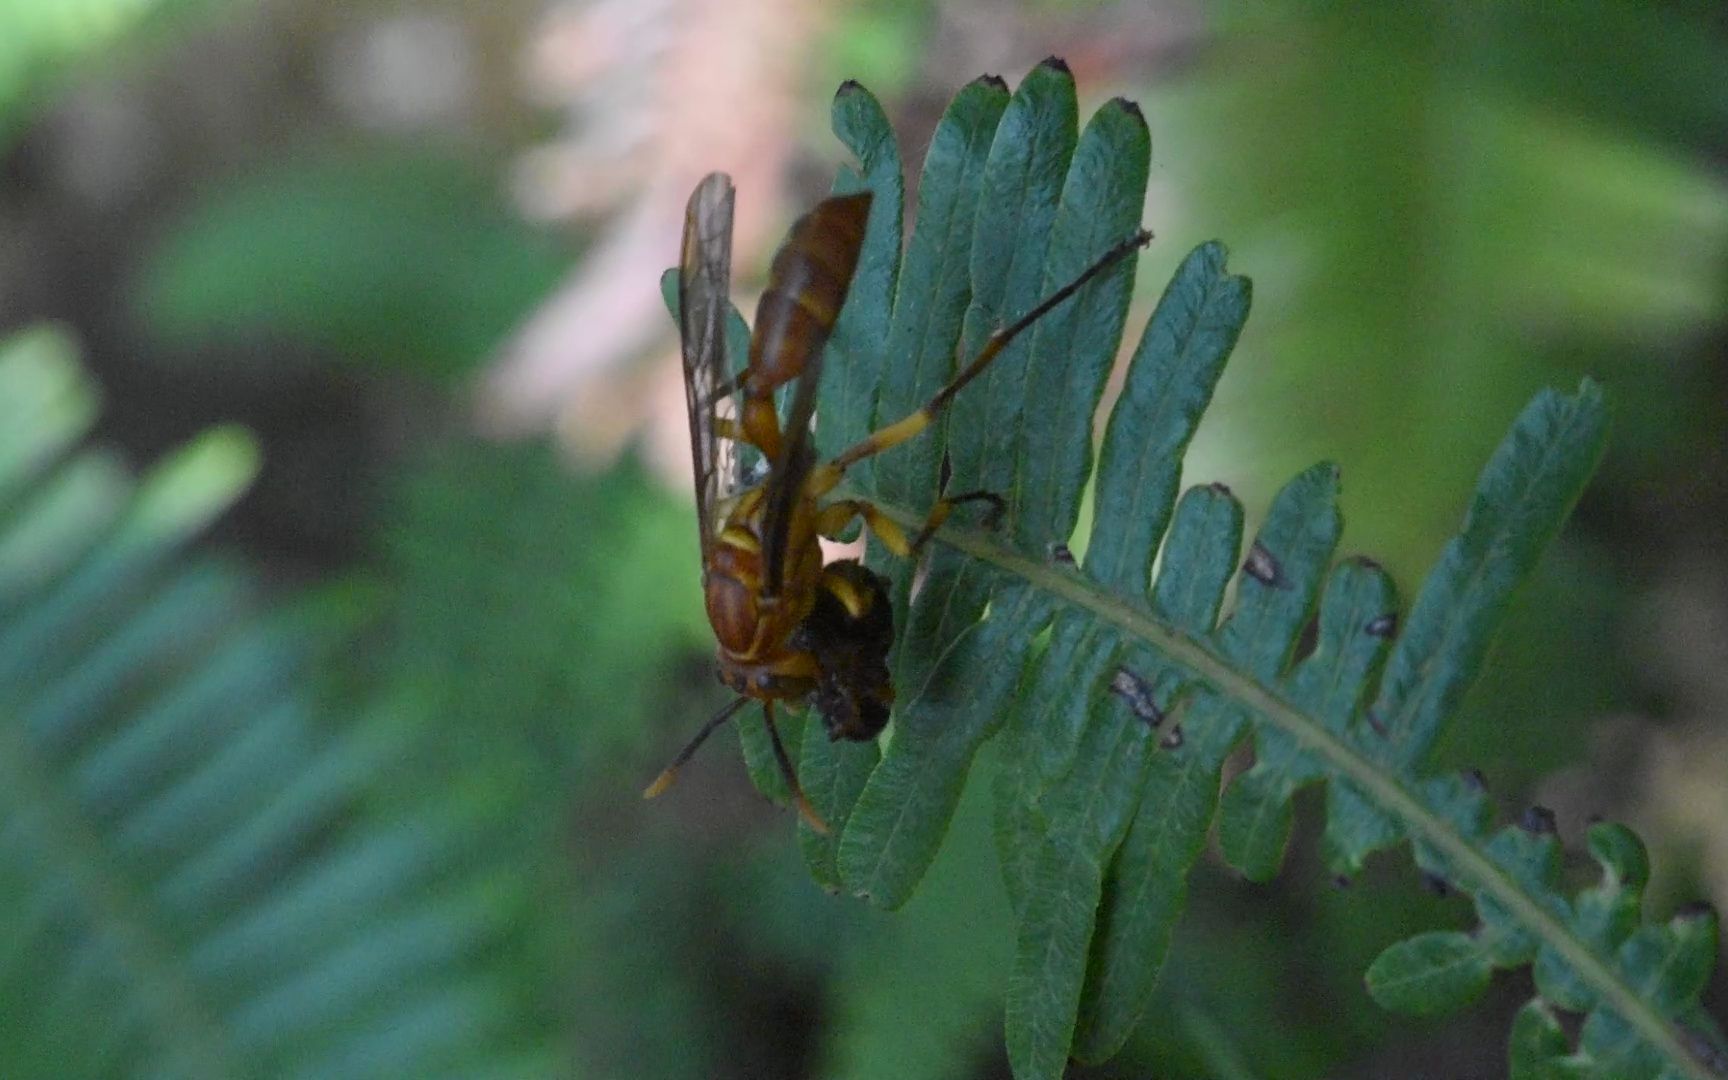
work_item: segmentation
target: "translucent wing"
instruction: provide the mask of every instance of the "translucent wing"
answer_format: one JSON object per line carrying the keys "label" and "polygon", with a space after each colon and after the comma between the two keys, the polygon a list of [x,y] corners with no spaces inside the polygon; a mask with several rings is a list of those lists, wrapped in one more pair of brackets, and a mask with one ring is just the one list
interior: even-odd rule
{"label": "translucent wing", "polygon": [[734,189],[728,175],[716,172],[705,177],[693,192],[687,206],[680,261],[679,306],[683,368],[691,438],[696,504],[703,553],[709,551],[723,511],[724,499],[739,485],[738,464],[734,441],[718,437],[717,420],[732,409],[732,396],[726,342]]}

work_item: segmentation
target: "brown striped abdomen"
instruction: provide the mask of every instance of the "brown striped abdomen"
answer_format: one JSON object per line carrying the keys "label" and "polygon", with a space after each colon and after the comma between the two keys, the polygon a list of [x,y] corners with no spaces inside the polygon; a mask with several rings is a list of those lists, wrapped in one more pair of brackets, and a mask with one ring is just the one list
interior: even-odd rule
{"label": "brown striped abdomen", "polygon": [[858,260],[872,196],[865,192],[826,199],[795,223],[788,238],[773,260],[767,289],[758,306],[750,352],[746,396],[761,399],[799,375],[823,347],[839,315]]}

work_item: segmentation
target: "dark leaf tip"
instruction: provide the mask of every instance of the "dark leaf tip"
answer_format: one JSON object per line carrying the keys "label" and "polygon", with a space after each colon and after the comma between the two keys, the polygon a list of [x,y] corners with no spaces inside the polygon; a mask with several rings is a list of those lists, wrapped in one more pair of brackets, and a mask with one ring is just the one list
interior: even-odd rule
{"label": "dark leaf tip", "polygon": [[1420,877],[1422,887],[1432,895],[1443,898],[1451,895],[1452,887],[1445,877],[1432,871],[1423,871]]}
{"label": "dark leaf tip", "polygon": [[1556,818],[1552,810],[1539,805],[1533,805],[1524,811],[1519,820],[1519,827],[1533,836],[1552,836],[1558,833]]}
{"label": "dark leaf tip", "polygon": [[864,92],[864,87],[857,80],[851,79],[847,79],[842,82],[836,90],[835,97],[838,98],[853,94]]}
{"label": "dark leaf tip", "polygon": [[1106,103],[1105,108],[1112,108],[1124,113],[1144,127],[1147,123],[1143,112],[1138,103],[1124,97],[1115,97]]}
{"label": "dark leaf tip", "polygon": [[1460,775],[1465,785],[1469,790],[1479,793],[1485,793],[1487,789],[1486,778],[1480,769],[1472,767],[1462,771]]}
{"label": "dark leaf tip", "polygon": [[1047,549],[1048,560],[1055,565],[1067,566],[1071,567],[1076,565],[1076,561],[1071,549],[1065,543],[1057,542],[1052,542]]}
{"label": "dark leaf tip", "polygon": [[1674,918],[1679,921],[1695,921],[1716,918],[1716,912],[1712,904],[1704,901],[1692,901],[1681,906],[1675,913]]}
{"label": "dark leaf tip", "polygon": [[1006,81],[1000,76],[992,74],[984,74],[973,80],[969,86],[988,89],[994,91],[1007,92],[1008,88]]}
{"label": "dark leaf tip", "polygon": [[1728,1056],[1703,1033],[1685,1025],[1677,1025],[1677,1030],[1688,1051],[1693,1055],[1695,1059],[1717,1074],[1728,1077]]}
{"label": "dark leaf tip", "polygon": [[1052,55],[1047,57],[1038,64],[1038,68],[1047,69],[1071,77],[1073,72],[1065,59]]}

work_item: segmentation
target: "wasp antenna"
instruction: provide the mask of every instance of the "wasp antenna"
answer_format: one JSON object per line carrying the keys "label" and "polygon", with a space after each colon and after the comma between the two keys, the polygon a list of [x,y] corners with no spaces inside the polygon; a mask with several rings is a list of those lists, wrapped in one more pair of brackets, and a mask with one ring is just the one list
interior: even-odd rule
{"label": "wasp antenna", "polygon": [[672,785],[680,768],[688,761],[703,742],[717,729],[736,714],[749,699],[740,696],[718,711],[698,732],[694,737],[676,756],[673,760],[641,794],[644,799],[655,799]]}
{"label": "wasp antenna", "polygon": [[802,788],[774,721],[772,701],[764,701],[764,715],[767,728],[776,757],[798,812],[808,825],[820,835],[828,835],[830,831],[827,824],[810,803]]}

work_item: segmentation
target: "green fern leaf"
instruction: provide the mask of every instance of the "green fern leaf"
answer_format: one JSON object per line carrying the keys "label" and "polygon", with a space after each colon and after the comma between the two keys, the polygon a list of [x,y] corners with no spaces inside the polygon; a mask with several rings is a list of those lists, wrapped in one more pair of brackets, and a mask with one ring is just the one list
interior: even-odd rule
{"label": "green fern leaf", "polygon": [[1385,1008],[1419,1014],[1448,1012],[1471,1002],[1486,988],[1494,967],[1483,945],[1465,933],[1445,931],[1420,934],[1385,950],[1370,968],[1366,977],[1369,991]]}
{"label": "green fern leaf", "polygon": [[[912,569],[872,547],[869,560],[896,582],[900,706],[879,757],[804,739],[802,757],[831,821],[844,823],[836,848],[804,838],[815,876],[890,909],[906,902],[937,852],[977,752],[996,735],[998,856],[1018,926],[1006,1002],[1008,1054],[1019,1078],[1060,1076],[1071,1056],[1097,1062],[1117,1052],[1140,1016],[1168,947],[1189,872],[1215,819],[1225,857],[1255,880],[1277,873],[1292,823],[1291,796],[1312,783],[1327,784],[1326,859],[1349,874],[1371,853],[1408,838],[1420,867],[1473,896],[1481,925],[1469,934],[1431,933],[1393,946],[1369,971],[1369,990],[1394,1009],[1443,1012],[1472,998],[1495,968],[1534,964],[1540,998],[1519,1018],[1510,1055],[1521,1075],[1710,1077],[1715,1037],[1698,1018],[1697,996],[1714,950],[1715,916],[1698,908],[1661,927],[1641,919],[1642,849],[1624,828],[1598,825],[1589,838],[1605,879],[1574,899],[1558,887],[1559,846],[1543,811],[1496,833],[1477,778],[1425,776],[1424,758],[1478,672],[1498,620],[1587,481],[1606,438],[1606,411],[1597,386],[1537,396],[1484,470],[1465,522],[1401,625],[1391,578],[1367,559],[1337,560],[1339,469],[1316,465],[1284,487],[1244,553],[1241,505],[1221,486],[1196,486],[1177,499],[1182,456],[1248,313],[1249,284],[1227,273],[1223,248],[1209,243],[1185,259],[1141,336],[1093,468],[1093,417],[1123,329],[1132,268],[1101,275],[961,395],[939,431],[854,471],[846,486],[909,528],[922,520],[946,456],[956,489],[988,487],[1009,503],[996,531],[946,526],[911,590]],[[1054,60],[1038,67],[1012,95],[989,78],[964,88],[939,124],[919,186],[922,205],[902,259],[898,157],[881,109],[853,83],[836,97],[835,130],[861,162],[839,185],[882,185],[860,262],[867,271],[831,347],[817,433],[827,450],[917,407],[989,333],[1137,226],[1150,143],[1137,109],[1111,101],[1080,131],[1068,72]],[[1256,763],[1220,794],[1220,765],[1243,739],[1252,739]],[[1557,1037],[1552,1008],[1587,1013],[1576,1047]],[[1084,536],[1075,534],[1087,479],[1096,485],[1095,516]]]}
{"label": "green fern leaf", "polygon": [[10,1077],[319,1075],[378,1076],[426,1075],[516,1062],[540,1075],[550,1071],[548,1030],[524,1023],[513,970],[499,959],[513,905],[529,888],[519,864],[498,858],[485,819],[439,792],[379,814],[376,804],[420,735],[394,705],[342,726],[323,715],[310,693],[323,651],[345,638],[347,619],[322,606],[262,612],[250,577],[235,565],[187,552],[186,543],[243,490],[257,466],[253,445],[236,431],[217,430],[135,480],[108,453],[78,447],[95,413],[93,394],[64,335],[37,330],[0,342],[0,753],[0,922],[8,928],[0,959],[0,1074]]}

